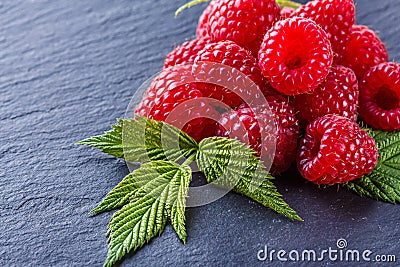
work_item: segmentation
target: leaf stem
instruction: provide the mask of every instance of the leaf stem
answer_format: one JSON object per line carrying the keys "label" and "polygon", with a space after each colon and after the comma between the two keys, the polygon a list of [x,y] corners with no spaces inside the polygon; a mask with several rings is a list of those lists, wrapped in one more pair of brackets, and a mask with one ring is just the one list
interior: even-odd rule
{"label": "leaf stem", "polygon": [[276,0],[277,4],[282,8],[284,7],[288,7],[296,9],[302,6],[301,4],[293,1],[287,0]]}
{"label": "leaf stem", "polygon": [[192,155],[188,157],[181,165],[182,166],[188,166],[194,161],[195,157],[195,155]]}
{"label": "leaf stem", "polygon": [[177,9],[175,13],[175,17],[177,17],[180,13],[186,9],[190,8],[201,3],[209,2],[212,0],[194,0],[184,5]]}

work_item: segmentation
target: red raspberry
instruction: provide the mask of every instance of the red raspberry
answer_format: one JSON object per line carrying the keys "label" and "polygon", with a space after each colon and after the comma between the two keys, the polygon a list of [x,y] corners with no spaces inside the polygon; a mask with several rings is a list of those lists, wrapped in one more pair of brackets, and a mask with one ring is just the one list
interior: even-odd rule
{"label": "red raspberry", "polygon": [[295,9],[288,7],[283,7],[280,12],[281,19],[286,19],[290,17],[295,13]]}
{"label": "red raspberry", "polygon": [[208,34],[208,21],[211,13],[214,7],[219,0],[212,0],[207,7],[203,12],[199,19],[197,28],[196,33],[197,36],[201,38],[203,37],[207,37],[211,36]]}
{"label": "red raspberry", "polygon": [[266,164],[270,163],[273,158],[273,163],[271,169],[271,173],[275,174],[279,174],[287,170],[295,159],[296,155],[297,143],[299,132],[299,127],[294,114],[294,109],[285,101],[281,99],[271,97],[267,97],[268,105],[258,106],[254,108],[250,108],[246,106],[242,106],[236,111],[232,110],[222,114],[217,127],[216,134],[218,136],[233,138],[246,143],[260,154]]}
{"label": "red raspberry", "polygon": [[307,19],[295,17],[277,22],[267,33],[259,51],[259,63],[264,76],[268,78],[272,86],[278,91],[287,95],[295,95],[305,93],[314,90],[326,77],[332,64],[332,50],[326,33],[317,25],[312,21]]}
{"label": "red raspberry", "polygon": [[[206,9],[204,14],[201,19],[199,25],[198,34],[208,34],[212,41],[216,41],[231,40],[253,53],[256,56],[261,43],[266,32],[280,16],[280,9],[275,0],[220,0],[212,2],[212,6]],[[207,30],[199,30],[204,28],[206,24]]]}
{"label": "red raspberry", "polygon": [[359,25],[354,25],[345,51],[341,60],[340,64],[353,69],[359,79],[361,79],[365,73],[367,71],[372,67],[384,62],[388,62],[388,53],[385,46],[374,31],[370,30],[367,26]]}
{"label": "red raspberry", "polygon": [[378,160],[378,153],[374,139],[368,136],[367,132],[361,129],[358,124],[346,118],[331,114],[317,119],[308,126],[304,137],[301,141],[297,159],[298,168],[303,177],[316,184],[324,184],[328,185],[345,183],[360,178],[364,175],[372,172],[376,165]]}
{"label": "red raspberry", "polygon": [[[199,52],[195,60],[195,66],[201,62],[219,63],[235,69],[241,72],[249,78],[262,90],[267,90],[268,88],[265,84],[266,82],[263,76],[256,60],[249,51],[244,49],[232,41],[223,41],[216,43],[212,43],[206,46],[203,50]],[[241,82],[236,79],[241,79],[233,75],[229,84],[235,87],[233,88],[224,88],[220,86],[208,83],[199,84],[199,89],[205,97],[213,98],[223,102],[234,109],[244,102],[238,94],[240,92],[245,94],[247,100],[260,97],[255,94],[254,90],[245,86],[240,86]],[[220,66],[215,66],[215,68],[210,64],[207,71],[207,76],[218,75],[222,75]]]}
{"label": "red raspberry", "polygon": [[304,17],[314,21],[325,30],[332,45],[332,50],[336,53],[335,62],[338,62],[345,49],[348,40],[355,20],[355,9],[353,0],[314,0],[299,8],[293,15],[297,17]]}
{"label": "red raspberry", "polygon": [[319,117],[329,114],[334,114],[349,118],[355,122],[357,119],[357,115],[359,92],[357,79],[354,73],[351,69],[341,66],[334,66],[331,70],[325,81],[315,89],[312,93],[295,96],[293,102],[296,109],[298,111],[297,116],[300,120],[308,123],[313,121]]}
{"label": "red raspberry", "polygon": [[167,68],[175,65],[193,63],[195,58],[197,55],[199,51],[200,51],[210,42],[208,38],[199,38],[194,40],[188,41],[177,47],[170,53],[167,56],[164,63],[164,68]]}
{"label": "red raspberry", "polygon": [[195,83],[185,83],[184,81],[194,80],[191,76],[191,67],[181,67],[170,68],[163,71],[153,80],[146,92],[142,100],[135,109],[135,114],[157,120],[167,122],[181,129],[192,137],[197,141],[207,137],[213,136],[215,129],[215,122],[219,114],[206,100],[198,100],[189,104],[188,100],[194,100],[203,97],[202,93],[198,90]]}
{"label": "red raspberry", "polygon": [[391,131],[400,129],[400,65],[396,63],[381,63],[368,71],[360,82],[360,116],[367,124],[376,129]]}

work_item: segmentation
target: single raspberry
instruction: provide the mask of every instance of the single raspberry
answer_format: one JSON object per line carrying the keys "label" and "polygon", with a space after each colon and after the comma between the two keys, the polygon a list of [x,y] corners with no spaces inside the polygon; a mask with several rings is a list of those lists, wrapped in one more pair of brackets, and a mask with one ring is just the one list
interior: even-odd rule
{"label": "single raspberry", "polygon": [[208,38],[198,38],[184,43],[180,46],[177,47],[170,53],[167,56],[164,63],[164,68],[167,68],[175,65],[193,63],[195,58],[197,55],[199,51],[200,51],[210,42]]}
{"label": "single raspberry", "polygon": [[351,69],[339,65],[332,68],[325,81],[316,88],[313,92],[300,95],[294,97],[293,103],[298,113],[296,114],[300,121],[306,121],[304,122],[309,123],[320,117],[329,114],[334,114],[349,118],[355,122],[357,119],[357,115],[359,92],[357,79],[354,73]]}
{"label": "single raspberry", "polygon": [[[219,0],[211,3],[213,4],[206,9],[199,23],[198,34],[204,34],[199,36],[209,35],[212,41],[216,41],[231,40],[253,53],[256,56],[261,43],[266,32],[280,16],[280,9],[275,0]],[[199,30],[206,27],[207,30]]]}
{"label": "single raspberry", "polygon": [[[220,42],[208,44],[203,50],[199,52],[196,58],[194,67],[196,72],[199,73],[196,67],[201,68],[201,62],[218,63],[213,66],[213,64],[206,64],[207,71],[204,71],[208,77],[215,76],[217,80],[219,75],[220,77],[228,80],[229,87],[225,88],[211,83],[203,83],[199,85],[199,89],[205,97],[215,98],[233,108],[237,107],[245,101],[247,102],[251,99],[258,98],[257,93],[252,88],[245,85],[241,86],[244,81],[240,81],[240,77],[232,74],[229,81],[228,75],[223,74],[220,64],[228,66],[239,71],[249,78],[258,86],[260,90],[264,90],[267,94],[271,94],[256,60],[249,51],[244,49],[232,41],[222,41]],[[244,94],[247,99],[242,99],[238,94]]]}
{"label": "single raspberry", "polygon": [[391,131],[400,129],[400,65],[396,63],[381,63],[368,71],[360,82],[360,116],[367,124],[376,129]]}
{"label": "single raspberry", "polygon": [[196,35],[200,38],[208,37],[210,36],[208,32],[208,21],[211,13],[214,7],[219,0],[212,0],[203,12],[199,19],[197,28],[196,33]]}
{"label": "single raspberry", "polygon": [[220,117],[216,132],[217,136],[227,137],[239,140],[246,143],[258,153],[267,164],[273,161],[271,169],[271,173],[275,174],[279,174],[287,170],[295,159],[296,155],[297,143],[299,132],[299,127],[294,114],[294,109],[284,100],[272,97],[267,97],[268,105],[262,105],[251,108],[245,105],[241,106],[236,111],[232,110],[225,113]]}
{"label": "single raspberry", "polygon": [[192,81],[191,72],[191,67],[179,67],[169,68],[163,71],[154,79],[145,93],[144,97],[135,109],[135,114],[160,121],[164,121],[181,129],[192,137],[197,141],[199,141],[207,137],[213,136],[216,124],[215,122],[219,114],[206,100],[198,98],[203,97],[202,93],[198,90],[195,83],[186,81]]}
{"label": "single raspberry", "polygon": [[379,38],[375,32],[371,30],[366,26],[360,25],[354,25],[348,42],[346,48],[346,49],[340,62],[340,64],[353,69],[359,79],[361,79],[365,73],[367,71],[372,67],[377,65],[388,61],[388,53],[386,48],[383,42]]}
{"label": "single raspberry", "polygon": [[287,95],[295,95],[305,93],[314,90],[326,77],[332,64],[332,51],[330,43],[326,34],[319,26],[312,21],[307,19],[295,17],[277,22],[267,33],[259,51],[259,63],[264,76],[269,79],[272,86],[278,91]]}
{"label": "single raspberry", "polygon": [[325,30],[332,45],[332,50],[336,53],[335,58],[335,62],[338,62],[345,49],[348,40],[355,20],[355,9],[353,0],[314,0],[299,8],[292,16],[299,17],[304,17],[314,21]]}
{"label": "single raspberry", "polygon": [[345,183],[360,178],[364,175],[372,172],[376,165],[378,160],[378,153],[374,139],[368,136],[367,132],[361,129],[358,124],[347,118],[331,114],[317,119],[308,126],[304,137],[301,141],[297,159],[298,168],[302,176],[308,180],[316,184],[324,184],[328,185]]}
{"label": "single raspberry", "polygon": [[286,19],[290,17],[295,13],[295,9],[294,9],[290,7],[283,7],[280,12],[281,19]]}

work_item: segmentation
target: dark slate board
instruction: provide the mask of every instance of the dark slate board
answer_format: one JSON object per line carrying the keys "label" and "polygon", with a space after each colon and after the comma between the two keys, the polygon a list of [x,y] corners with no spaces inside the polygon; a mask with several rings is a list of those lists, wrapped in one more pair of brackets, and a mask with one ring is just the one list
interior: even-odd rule
{"label": "dark slate board", "polygon": [[[74,145],[75,141],[103,132],[118,117],[123,116],[125,109],[138,86],[161,68],[164,56],[177,44],[194,35],[196,22],[204,5],[189,10],[176,19],[172,18],[174,10],[184,2],[176,0],[126,1],[95,0],[91,1],[10,0],[0,3],[0,182],[0,266],[101,266],[106,255],[107,247],[105,233],[110,213],[91,218],[86,214],[115,185],[127,174],[128,170],[123,162],[84,147]],[[267,245],[275,249],[322,249],[335,246],[337,238],[347,238],[350,249],[370,249],[377,253],[394,254],[399,258],[400,226],[400,207],[377,202],[356,196],[342,189],[333,188],[321,190],[299,179],[296,174],[288,174],[276,182],[287,200],[305,220],[305,223],[294,223],[247,199],[232,193],[207,206],[189,209],[187,213],[188,244],[183,246],[169,226],[163,235],[123,262],[122,266],[240,265],[265,266],[266,262],[257,262],[257,251]],[[392,60],[399,60],[398,37],[400,33],[400,0],[373,1],[358,0],[358,22],[372,26],[387,44]],[[333,265],[330,261],[315,265]]]}

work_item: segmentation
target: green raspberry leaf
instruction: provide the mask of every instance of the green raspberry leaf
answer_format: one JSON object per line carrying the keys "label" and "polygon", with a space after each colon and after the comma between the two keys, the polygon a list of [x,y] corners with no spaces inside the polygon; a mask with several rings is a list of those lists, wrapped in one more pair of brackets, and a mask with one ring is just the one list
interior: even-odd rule
{"label": "green raspberry leaf", "polygon": [[[179,237],[185,244],[187,235],[185,225],[185,208],[189,185],[192,178],[192,171],[188,165],[195,159],[209,182],[214,183],[219,186],[229,186],[237,192],[247,196],[264,205],[294,220],[301,220],[294,210],[285,203],[272,182],[273,177],[264,170],[265,167],[256,156],[256,152],[238,141],[222,138],[209,138],[202,141],[199,146],[191,137],[172,126],[165,123],[141,117],[134,119],[120,119],[113,129],[103,135],[84,140],[78,143],[92,146],[112,155],[121,157],[130,162],[143,162],[140,168],[125,177],[105,198],[91,213],[99,213],[120,208],[112,217],[107,232],[109,239],[109,250],[104,266],[111,266],[122,259],[127,253],[136,251],[153,238],[161,233],[169,220]],[[186,159],[181,166],[176,162]]]}
{"label": "green raspberry leaf", "polygon": [[170,213],[170,217],[171,223],[174,229],[178,236],[183,242],[185,245],[187,235],[185,225],[185,217],[186,199],[188,192],[189,184],[191,180],[192,174],[190,167],[184,165],[184,171],[181,173],[182,175],[174,180],[170,187],[170,193],[172,196],[176,196],[170,208],[171,209]]}
{"label": "green raspberry leaf", "polygon": [[81,141],[76,144],[87,145],[99,149],[106,153],[126,160],[130,162],[147,162],[157,160],[167,160],[176,162],[184,158],[187,158],[195,154],[197,150],[197,145],[196,141],[185,133],[174,127],[166,123],[149,119],[144,117],[136,116],[135,119],[119,119],[117,124],[112,126],[113,129],[100,136],[95,136]]}
{"label": "green raspberry leaf", "polygon": [[166,123],[143,117],[135,116],[136,120],[132,119],[127,119],[122,121],[123,125],[123,130],[122,134],[123,140],[123,145],[125,160],[132,162],[147,162],[153,160],[167,160],[176,162],[184,158],[188,158],[192,156],[196,153],[198,145],[196,141],[188,135],[177,128]]}
{"label": "green raspberry leaf", "polygon": [[371,137],[375,139],[376,144],[379,151],[379,157],[377,166],[370,174],[366,175],[360,179],[345,184],[344,187],[362,196],[366,196],[377,200],[394,204],[400,203],[400,132],[391,132],[391,133],[369,129],[365,129]]}
{"label": "green raspberry leaf", "polygon": [[175,13],[175,17],[176,17],[183,11],[187,9],[197,5],[201,3],[210,2],[213,0],[191,0],[193,1],[189,2],[186,4],[177,9]]}
{"label": "green raspberry leaf", "polygon": [[277,4],[282,8],[284,7],[288,7],[291,8],[296,9],[302,6],[302,4],[292,1],[288,0],[276,0]]}
{"label": "green raspberry leaf", "polygon": [[161,234],[165,227],[167,220],[166,212],[164,206],[159,203],[161,202],[149,196],[142,196],[135,199],[116,213],[112,220],[115,225],[110,231],[109,247],[108,250],[107,258],[104,264],[105,267],[111,267],[131,251],[135,251],[151,240],[154,237]]}
{"label": "green raspberry leaf", "polygon": [[85,139],[81,141],[77,142],[77,144],[82,145],[87,145],[91,147],[96,148],[107,154],[114,156],[118,158],[123,158],[124,154],[123,155],[122,138],[122,125],[118,123],[119,124],[111,125],[112,130],[106,132],[102,135],[95,136]]}
{"label": "green raspberry leaf", "polygon": [[205,175],[208,182],[219,186],[231,188],[238,193],[244,195],[265,206],[267,206],[277,212],[293,220],[303,221],[297,214],[282,198],[272,181],[273,177],[266,171],[264,166],[258,157],[256,157],[256,152],[240,142],[235,140],[218,137],[204,139],[200,143],[196,158],[197,164],[199,168]]}
{"label": "green raspberry leaf", "polygon": [[116,212],[111,219],[107,234],[109,237],[109,248],[107,257],[104,266],[111,266],[123,258],[127,253],[135,251],[140,248],[154,237],[161,234],[164,229],[167,222],[170,219],[175,230],[184,243],[186,241],[185,218],[185,199],[187,195],[189,184],[192,176],[190,167],[186,166],[181,166],[171,162],[159,161],[154,161],[149,163],[146,163],[126,177],[123,182],[110,192],[121,190],[131,185],[132,190],[128,202],[123,206],[121,210]]}
{"label": "green raspberry leaf", "polygon": [[105,198],[97,207],[93,209],[90,213],[101,213],[119,208],[123,206],[129,202],[130,198],[132,198],[135,193],[139,187],[138,186],[135,180],[136,172],[133,172],[125,177],[118,185],[107,194]]}

